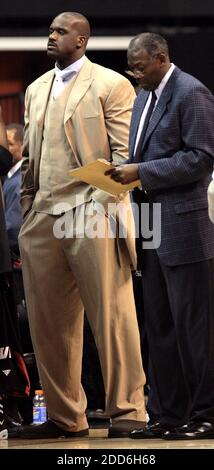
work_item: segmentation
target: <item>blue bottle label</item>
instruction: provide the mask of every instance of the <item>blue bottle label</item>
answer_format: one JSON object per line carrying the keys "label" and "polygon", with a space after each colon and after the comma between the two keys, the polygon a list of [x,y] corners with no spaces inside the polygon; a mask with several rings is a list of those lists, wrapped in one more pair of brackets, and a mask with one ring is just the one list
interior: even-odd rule
{"label": "blue bottle label", "polygon": [[40,422],[42,423],[46,421],[47,419],[47,415],[46,406],[41,406],[40,409]]}
{"label": "blue bottle label", "polygon": [[38,407],[33,407],[33,423],[35,424],[39,424],[41,423],[40,416],[40,408]]}

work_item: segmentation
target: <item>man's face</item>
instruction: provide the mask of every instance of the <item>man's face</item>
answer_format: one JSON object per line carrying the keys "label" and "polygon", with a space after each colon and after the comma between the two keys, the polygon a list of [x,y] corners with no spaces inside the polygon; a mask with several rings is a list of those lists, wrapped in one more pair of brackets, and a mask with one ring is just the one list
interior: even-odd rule
{"label": "man's face", "polygon": [[77,56],[82,43],[81,40],[82,37],[77,28],[77,20],[71,16],[59,15],[53,21],[50,26],[49,31],[49,36],[47,48],[47,52],[48,56],[55,60],[64,67],[69,65],[80,57]]}
{"label": "man's face", "polygon": [[163,77],[163,65],[161,60],[159,54],[155,54],[154,56],[149,56],[145,49],[141,49],[139,52],[128,51],[128,68],[130,72],[132,72],[135,79],[140,86],[144,89],[150,91],[155,90],[161,81]]}
{"label": "man's face", "polygon": [[22,150],[23,146],[21,141],[17,140],[16,140],[15,136],[16,132],[14,129],[8,129],[7,132],[7,138],[9,147],[9,151],[11,152],[13,159],[13,165],[14,165],[19,161],[22,159]]}

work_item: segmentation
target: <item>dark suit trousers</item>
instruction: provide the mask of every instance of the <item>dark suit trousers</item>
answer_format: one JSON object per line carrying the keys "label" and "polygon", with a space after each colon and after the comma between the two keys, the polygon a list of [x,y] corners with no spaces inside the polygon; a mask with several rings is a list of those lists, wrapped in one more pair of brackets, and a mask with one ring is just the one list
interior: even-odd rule
{"label": "dark suit trousers", "polygon": [[148,403],[148,411],[153,415],[159,414],[161,422],[176,425],[184,423],[193,418],[214,423],[214,260],[212,259],[196,263],[176,266],[166,266],[162,264],[155,250],[144,250],[142,256],[143,291],[145,326],[148,339],[151,365],[151,396]]}

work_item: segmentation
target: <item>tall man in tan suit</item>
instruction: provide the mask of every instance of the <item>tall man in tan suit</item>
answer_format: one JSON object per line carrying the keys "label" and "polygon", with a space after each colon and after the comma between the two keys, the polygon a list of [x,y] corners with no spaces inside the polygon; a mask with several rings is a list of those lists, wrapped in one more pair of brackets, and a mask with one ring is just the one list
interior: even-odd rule
{"label": "tall man in tan suit", "polygon": [[[20,243],[31,332],[48,411],[49,421],[39,426],[21,430],[20,437],[36,438],[65,436],[72,437],[88,435],[88,425],[85,414],[86,398],[81,383],[82,346],[83,334],[83,313],[84,307],[97,344],[102,370],[106,396],[106,413],[112,417],[112,426],[109,431],[109,437],[127,436],[130,430],[145,423],[145,413],[143,392],[144,378],[140,350],[139,336],[134,303],[130,266],[134,256],[134,238],[99,237],[87,236],[84,231],[93,220],[93,216],[99,212],[99,223],[107,225],[111,216],[106,212],[108,202],[115,202],[113,197],[82,182],[76,182],[69,177],[69,170],[103,158],[121,164],[127,157],[128,134],[131,110],[134,98],[134,91],[128,80],[115,72],[90,62],[84,55],[90,32],[88,20],[78,13],[66,12],[57,16],[51,24],[47,49],[48,55],[56,61],[55,69],[48,72],[31,84],[26,93],[26,121],[24,147],[23,175],[21,197],[24,219],[20,237]],[[63,219],[69,232],[62,238]],[[74,231],[71,236],[71,226],[67,220],[72,220]],[[127,195],[123,202],[128,207]]]}

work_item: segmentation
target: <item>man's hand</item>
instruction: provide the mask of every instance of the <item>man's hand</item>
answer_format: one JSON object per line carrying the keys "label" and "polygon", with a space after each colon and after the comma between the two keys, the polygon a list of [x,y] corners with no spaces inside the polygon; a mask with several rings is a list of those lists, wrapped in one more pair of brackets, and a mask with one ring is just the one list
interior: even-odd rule
{"label": "man's hand", "polygon": [[104,175],[110,175],[112,179],[123,184],[127,184],[139,179],[138,168],[138,164],[126,164],[128,165],[123,165],[117,166],[114,168],[106,171]]}

